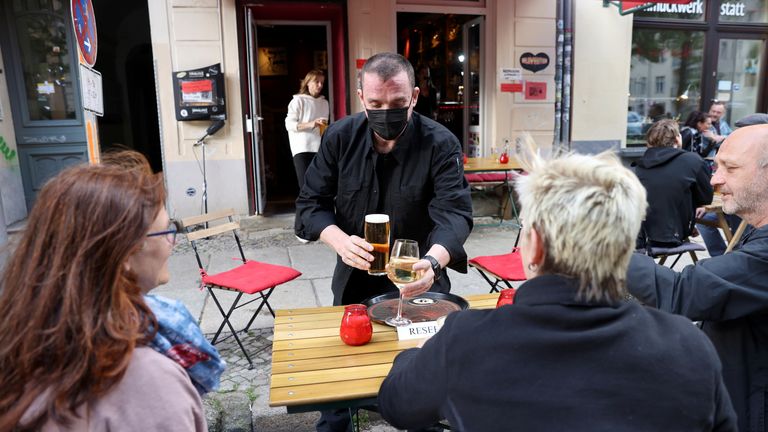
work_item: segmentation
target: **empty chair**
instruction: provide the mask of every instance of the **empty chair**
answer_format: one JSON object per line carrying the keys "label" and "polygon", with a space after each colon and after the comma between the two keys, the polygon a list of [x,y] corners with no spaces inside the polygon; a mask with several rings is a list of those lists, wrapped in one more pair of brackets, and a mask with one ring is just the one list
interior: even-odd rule
{"label": "empty chair", "polygon": [[[228,209],[183,219],[182,224],[187,237],[194,250],[202,281],[202,285],[206,287],[223,318],[222,322],[212,339],[210,343],[215,344],[222,330],[227,326],[247,359],[251,368],[253,367],[252,360],[237,334],[230,320],[234,311],[255,301],[262,301],[246,325],[240,332],[246,333],[258,314],[265,305],[274,318],[274,312],[268,301],[275,288],[280,285],[299,277],[301,273],[290,267],[265,263],[246,259],[237,232],[239,228],[239,223],[233,220],[234,209]],[[202,261],[198,247],[198,242],[202,239],[229,233],[237,245],[242,263],[233,269],[213,274],[209,274]],[[237,296],[226,312],[215,293],[216,289],[232,291],[237,292]],[[256,297],[244,303],[239,303],[243,295],[255,295]],[[208,227],[209,223],[218,220],[226,220],[223,224]]]}
{"label": "empty chair", "polygon": [[514,245],[512,252],[504,254],[474,257],[468,261],[470,267],[474,267],[487,282],[491,287],[489,293],[498,292],[500,283],[504,283],[507,288],[513,288],[510,281],[524,281],[527,279],[525,275],[519,249],[517,246],[520,234],[519,230]]}

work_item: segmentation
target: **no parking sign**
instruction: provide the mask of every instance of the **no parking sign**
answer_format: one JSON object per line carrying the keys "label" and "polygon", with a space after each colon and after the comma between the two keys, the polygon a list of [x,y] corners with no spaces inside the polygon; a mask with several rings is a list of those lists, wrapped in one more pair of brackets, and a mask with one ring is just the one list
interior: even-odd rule
{"label": "no parking sign", "polygon": [[97,53],[97,37],[95,17],[92,0],[71,0],[71,13],[74,30],[81,58],[86,65],[93,67],[96,61]]}

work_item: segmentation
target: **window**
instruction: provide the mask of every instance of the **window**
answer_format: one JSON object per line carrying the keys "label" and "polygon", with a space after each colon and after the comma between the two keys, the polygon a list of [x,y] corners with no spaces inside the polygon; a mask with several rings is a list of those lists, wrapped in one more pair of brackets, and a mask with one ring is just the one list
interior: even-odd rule
{"label": "window", "polygon": [[662,94],[664,93],[665,81],[666,76],[657,76],[655,79],[655,93],[658,94]]}
{"label": "window", "polygon": [[725,23],[758,23],[763,24],[768,23],[768,0],[720,0],[719,9],[719,21]]}

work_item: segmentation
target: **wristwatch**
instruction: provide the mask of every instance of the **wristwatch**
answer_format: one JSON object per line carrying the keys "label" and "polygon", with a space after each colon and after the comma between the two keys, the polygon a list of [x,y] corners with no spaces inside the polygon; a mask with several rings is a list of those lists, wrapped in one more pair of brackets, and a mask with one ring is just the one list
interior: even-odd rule
{"label": "wristwatch", "polygon": [[425,255],[422,259],[428,260],[431,264],[432,269],[434,274],[434,281],[438,281],[439,280],[441,276],[441,272],[442,268],[439,263],[437,259],[429,255]]}

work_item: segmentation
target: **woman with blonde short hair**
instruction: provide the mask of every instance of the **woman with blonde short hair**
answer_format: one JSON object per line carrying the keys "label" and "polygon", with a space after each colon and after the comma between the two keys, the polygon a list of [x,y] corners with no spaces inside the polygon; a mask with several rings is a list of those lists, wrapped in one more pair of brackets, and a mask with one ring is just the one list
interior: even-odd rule
{"label": "woman with blonde short hair", "polygon": [[513,430],[735,431],[735,415],[721,377],[721,365],[710,341],[688,320],[657,311],[626,299],[625,278],[636,235],[646,208],[644,188],[631,171],[623,167],[612,153],[597,156],[571,155],[552,160],[529,158],[529,175],[519,178],[517,186],[522,208],[521,254],[528,280],[519,287],[513,304],[494,309],[460,311],[449,315],[440,331],[420,347],[399,353],[379,392],[379,406],[382,416],[399,429],[416,429],[445,418],[457,430]]}

